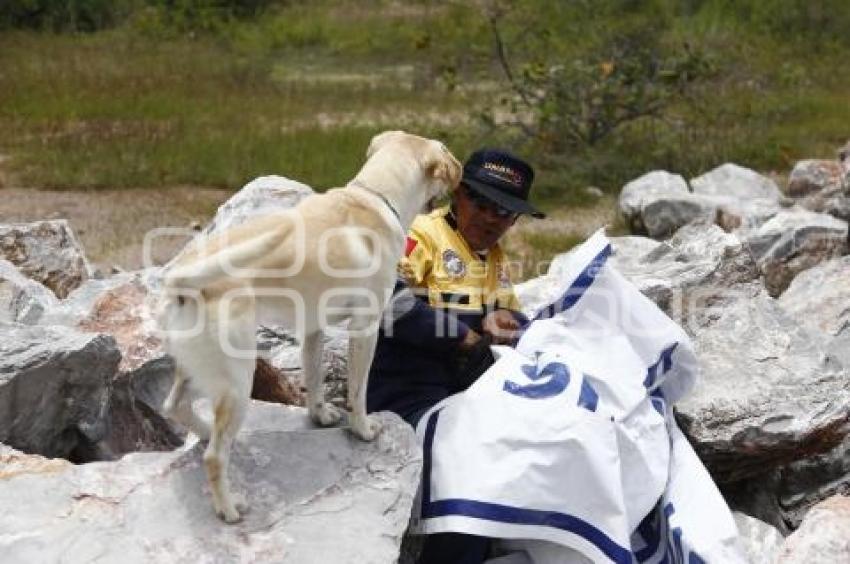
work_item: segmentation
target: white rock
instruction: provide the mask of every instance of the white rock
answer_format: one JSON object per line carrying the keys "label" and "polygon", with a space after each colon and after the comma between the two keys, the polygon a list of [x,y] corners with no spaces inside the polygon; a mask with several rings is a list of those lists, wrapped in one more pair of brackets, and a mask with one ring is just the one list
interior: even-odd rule
{"label": "white rock", "polygon": [[734,512],[733,516],[739,533],[739,539],[746,552],[747,557],[750,564],[773,564],[778,553],[785,539],[778,529],[759,520],[739,512]]}
{"label": "white rock", "polygon": [[842,496],[834,496],[815,506],[805,518],[800,528],[787,539],[776,561],[777,564],[834,564],[850,562],[850,497]]}
{"label": "white rock", "polygon": [[811,329],[820,331],[834,337],[850,332],[850,255],[827,261],[800,273],[779,298],[779,304],[799,322]]}
{"label": "white rock", "polygon": [[850,256],[845,256],[824,262],[805,271],[796,276],[788,288],[778,299],[780,305],[799,323],[815,333],[822,333],[830,351],[837,355],[845,366],[850,367]]}
{"label": "white rock", "polygon": [[58,301],[52,291],[41,284],[22,275],[14,265],[4,259],[0,259],[0,321],[21,323],[30,325],[36,323],[44,314],[47,310],[55,306]]}
{"label": "white rock", "polygon": [[657,170],[648,173],[626,184],[621,191],[619,198],[619,208],[620,212],[635,233],[645,231],[642,214],[644,206],[655,200],[684,195],[689,193],[688,187],[683,177],[661,170]]}
{"label": "white rock", "polygon": [[850,373],[826,355],[820,337],[809,332],[780,308],[757,283],[705,292],[687,308],[686,329],[692,333],[702,375],[692,394],[677,404],[680,423],[703,461],[718,481],[729,482],[761,474],[773,468],[829,450],[841,443],[850,431],[845,424],[850,406]]}
{"label": "white rock", "polygon": [[652,240],[633,237],[612,238],[614,253],[611,260],[613,265],[643,293],[671,316],[682,307],[682,302],[690,298],[685,294],[703,287],[727,287],[738,283],[754,281],[759,276],[755,263],[747,250],[737,236],[725,232],[715,225],[695,222],[680,228],[673,237],[666,241],[650,244]]}
{"label": "white rock", "polygon": [[39,282],[53,291],[58,298],[62,299],[91,276],[91,268],[78,241],[66,220],[54,220],[30,223],[0,224],[0,258],[4,258],[13,264],[26,276]]}
{"label": "white rock", "polygon": [[787,191],[790,196],[797,197],[804,196],[827,189],[840,188],[843,183],[844,170],[840,162],[832,160],[803,160],[796,163],[788,179]]}
{"label": "white rock", "polygon": [[690,181],[694,194],[714,203],[717,213],[717,220],[726,231],[741,228],[747,229],[759,226],[780,211],[781,192],[774,181],[752,170],[728,162]]}
{"label": "white rock", "polygon": [[793,208],[781,212],[758,228],[746,234],[744,241],[755,258],[765,278],[765,285],[772,296],[778,296],[785,290],[797,274],[818,264],[846,253],[847,247],[848,223],[829,215],[813,212],[799,208]]}
{"label": "white rock", "polygon": [[201,459],[202,445],[174,452],[129,454],[120,460],[75,466],[23,455],[0,447],[0,495],[4,509],[0,514],[0,543],[4,562],[120,562],[125,564],[203,562],[290,562],[298,564],[390,563],[397,561],[401,537],[407,526],[420,475],[421,453],[411,428],[393,414],[381,413],[383,429],[377,440],[368,444],[354,437],[345,429],[316,429],[309,426],[305,409],[254,402],[233,449],[230,478],[234,491],[245,496],[250,509],[241,523],[226,526],[214,516]]}
{"label": "white rock", "polygon": [[781,197],[781,192],[774,181],[750,169],[731,163],[727,163],[691,180],[691,186],[695,194],[714,196],[730,197],[740,200],[759,200],[764,199],[778,202]]}
{"label": "white rock", "polygon": [[219,208],[214,218],[202,232],[207,235],[219,232],[229,227],[241,224],[250,218],[293,207],[302,199],[314,193],[309,186],[285,177],[272,175],[268,176],[258,177],[247,184],[223,204]]}

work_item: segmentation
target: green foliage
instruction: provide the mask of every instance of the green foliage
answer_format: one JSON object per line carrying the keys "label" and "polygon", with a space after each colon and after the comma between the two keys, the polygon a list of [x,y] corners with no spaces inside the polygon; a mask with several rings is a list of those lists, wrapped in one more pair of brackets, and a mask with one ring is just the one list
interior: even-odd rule
{"label": "green foliage", "polygon": [[689,12],[696,18],[715,25],[734,26],[748,34],[760,33],[781,41],[804,44],[816,50],[832,44],[850,45],[850,13],[845,0],[691,0],[684,4],[690,5]]}
{"label": "green foliage", "polygon": [[110,27],[121,21],[139,5],[139,0],[4,0],[0,15],[0,29],[9,28],[30,29],[62,32],[67,31],[78,31],[89,32]]}
{"label": "green foliage", "polygon": [[[0,151],[12,156],[3,169],[13,168],[24,185],[63,187],[152,186],[186,183],[233,187],[258,174],[270,172],[296,176],[319,187],[339,184],[356,168],[369,135],[384,128],[402,128],[445,139],[461,158],[476,146],[500,144],[526,155],[539,169],[534,193],[549,207],[582,205],[587,184],[615,193],[628,180],[657,167],[693,176],[728,160],[762,170],[786,170],[797,157],[827,157],[847,139],[849,75],[835,71],[845,67],[850,12],[837,0],[599,0],[486,2],[362,0],[273,1],[177,0],[6,0],[0,25],[57,31],[111,30],[58,35],[7,31],[0,35]],[[491,24],[495,16],[513,84],[502,71]]]}
{"label": "green foliage", "polygon": [[[520,61],[510,60],[511,42],[518,41],[516,29],[528,29],[526,11],[518,11],[514,14],[498,7],[491,7],[490,19],[498,60],[512,89],[512,96],[505,96],[501,102],[515,118],[508,123],[536,141],[540,147],[548,152],[562,153],[595,146],[628,123],[639,119],[663,117],[667,108],[685,95],[686,88],[695,80],[709,75],[712,70],[707,58],[687,44],[666,45],[662,40],[670,20],[657,3],[647,2],[639,7],[631,0],[608,0],[591,4],[579,4],[571,17],[592,25],[595,16],[601,23],[583,28],[582,32],[594,38],[584,46],[564,42],[563,34],[570,30],[554,30],[550,24],[544,24],[532,48],[526,47]],[[626,25],[616,19],[597,18],[599,12],[625,18]]]}
{"label": "green foliage", "polygon": [[281,3],[274,0],[4,0],[3,8],[0,12],[0,28],[32,29],[59,32],[90,32],[111,28],[133,16],[149,25],[155,22],[159,25],[181,31],[221,31],[231,20],[255,18],[264,14],[272,5]]}
{"label": "green foliage", "polygon": [[[324,68],[321,74],[301,71],[294,65],[285,65],[282,72],[274,59],[243,57],[213,39],[153,39],[116,32],[82,36],[7,34],[0,41],[0,127],[4,132],[0,153],[14,155],[9,165],[25,185],[56,188],[105,188],[197,184],[235,188],[257,175],[275,173],[297,178],[320,189],[341,184],[357,170],[370,137],[379,130],[402,126],[393,122],[393,115],[410,115],[403,127],[453,140],[453,136],[432,129],[426,118],[415,120],[435,107],[463,115],[461,104],[440,91],[413,92],[394,74],[374,74],[371,67]],[[316,119],[319,115],[328,116],[325,123]]]}

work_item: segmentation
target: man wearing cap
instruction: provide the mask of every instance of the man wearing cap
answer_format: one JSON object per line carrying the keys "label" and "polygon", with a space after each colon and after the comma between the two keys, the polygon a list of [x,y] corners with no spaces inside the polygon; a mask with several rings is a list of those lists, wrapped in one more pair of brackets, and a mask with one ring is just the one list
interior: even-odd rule
{"label": "man wearing cap", "polygon": [[[389,410],[398,414],[415,427],[422,415],[440,401],[469,387],[493,362],[490,344],[513,344],[518,329],[526,322],[511,284],[507,260],[497,242],[523,213],[540,219],[544,216],[527,201],[534,173],[530,165],[508,152],[483,148],[472,154],[465,164],[462,179],[450,205],[415,219],[409,234],[405,255],[399,263],[399,279],[380,333],[370,374],[367,401],[369,411]],[[437,534],[427,538],[420,562],[483,562],[489,539],[457,534]]]}

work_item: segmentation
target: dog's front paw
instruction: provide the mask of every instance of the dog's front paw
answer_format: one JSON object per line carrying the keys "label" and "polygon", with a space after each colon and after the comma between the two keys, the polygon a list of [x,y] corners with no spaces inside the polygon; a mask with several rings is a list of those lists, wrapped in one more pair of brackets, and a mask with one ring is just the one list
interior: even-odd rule
{"label": "dog's front paw", "polygon": [[241,521],[242,517],[239,511],[233,506],[229,507],[226,507],[216,511],[217,516],[223,521],[229,524],[233,524]]}
{"label": "dog's front paw", "polygon": [[373,441],[381,431],[381,423],[373,417],[367,416],[365,418],[352,421],[352,431],[364,441]]}
{"label": "dog's front paw", "polygon": [[311,407],[309,414],[312,420],[317,424],[324,427],[335,425],[340,421],[342,415],[339,409],[331,404],[326,402],[323,402]]}

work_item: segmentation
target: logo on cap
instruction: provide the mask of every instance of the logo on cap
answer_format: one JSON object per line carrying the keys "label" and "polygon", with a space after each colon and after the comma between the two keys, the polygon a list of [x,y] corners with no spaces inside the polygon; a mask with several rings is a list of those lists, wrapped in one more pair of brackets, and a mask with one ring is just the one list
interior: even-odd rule
{"label": "logo on cap", "polygon": [[522,175],[513,169],[504,165],[490,162],[485,162],[482,167],[501,180],[509,183],[519,188],[523,183]]}

